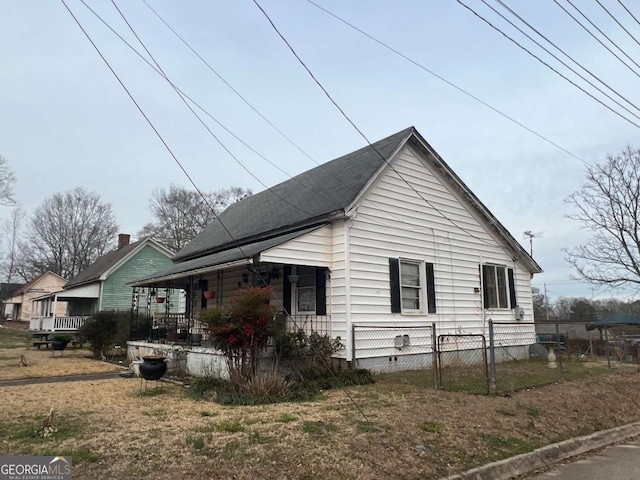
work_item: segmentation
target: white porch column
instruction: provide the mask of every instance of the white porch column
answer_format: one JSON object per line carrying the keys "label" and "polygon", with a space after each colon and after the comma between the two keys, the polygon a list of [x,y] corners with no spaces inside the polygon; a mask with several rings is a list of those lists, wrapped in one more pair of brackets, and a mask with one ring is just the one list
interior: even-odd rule
{"label": "white porch column", "polygon": [[57,294],[54,295],[52,314],[54,318],[56,317],[57,307]]}

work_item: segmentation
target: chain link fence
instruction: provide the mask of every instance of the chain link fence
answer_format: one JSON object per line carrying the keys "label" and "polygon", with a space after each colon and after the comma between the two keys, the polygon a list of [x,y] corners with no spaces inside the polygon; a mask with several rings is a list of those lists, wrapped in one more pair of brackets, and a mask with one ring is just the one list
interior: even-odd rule
{"label": "chain link fence", "polygon": [[437,340],[438,372],[438,384],[441,389],[456,391],[462,391],[479,394],[489,394],[489,380],[486,341],[484,335],[474,334],[450,334],[448,335],[438,335]]}
{"label": "chain link fence", "polygon": [[378,373],[403,376],[403,381],[449,390],[480,394],[496,393],[504,394],[526,388],[598,374],[614,368],[636,368],[640,373],[640,327],[618,326],[599,327],[589,322],[489,322],[488,335],[458,333],[437,335],[435,324],[409,327],[353,325],[351,335],[352,367],[368,369]]}
{"label": "chain link fence", "polygon": [[420,384],[436,386],[435,326],[431,325],[404,327],[352,325],[352,348],[353,368],[360,368],[382,373],[403,372],[412,372],[420,378],[415,379]]}
{"label": "chain link fence", "polygon": [[616,368],[638,367],[638,348],[640,337],[625,333],[623,326],[607,327],[598,327],[592,323],[572,321],[565,322],[490,322],[490,342],[491,390],[497,393],[504,393],[524,388],[566,380],[576,379]]}

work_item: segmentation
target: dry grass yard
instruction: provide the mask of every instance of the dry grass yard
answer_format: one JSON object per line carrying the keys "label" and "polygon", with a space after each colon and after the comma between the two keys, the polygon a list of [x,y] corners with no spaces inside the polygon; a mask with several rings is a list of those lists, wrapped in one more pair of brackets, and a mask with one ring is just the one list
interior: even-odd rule
{"label": "dry grass yard", "polygon": [[[74,479],[141,479],[208,478],[232,479],[272,478],[289,479],[376,479],[380,478],[425,479],[437,478],[570,437],[640,420],[640,376],[634,368],[621,370],[515,393],[508,397],[490,397],[439,391],[422,384],[418,375],[395,375],[380,377],[376,384],[326,392],[317,401],[248,407],[221,406],[211,399],[195,400],[187,396],[184,387],[165,384],[161,393],[152,389],[140,396],[138,379],[117,379],[9,387],[0,387],[0,450],[5,454],[69,454],[74,456]],[[58,432],[45,439],[36,430],[51,407],[56,411]],[[347,395],[347,391],[363,412],[357,410]]]}
{"label": "dry grass yard", "polygon": [[[24,378],[51,377],[86,374],[112,372],[120,370],[117,366],[103,362],[97,362],[86,357],[91,355],[90,351],[85,348],[68,348],[60,355],[59,351],[54,358],[52,348],[47,349],[43,347],[39,350],[28,343],[28,332],[4,328],[0,330],[0,381]],[[20,355],[24,355],[28,363],[28,367],[20,367]]]}

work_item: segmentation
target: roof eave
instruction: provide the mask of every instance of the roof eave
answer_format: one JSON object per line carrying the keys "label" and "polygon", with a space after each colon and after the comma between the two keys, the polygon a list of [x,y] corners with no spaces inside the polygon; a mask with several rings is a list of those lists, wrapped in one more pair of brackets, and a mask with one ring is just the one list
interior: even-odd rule
{"label": "roof eave", "polygon": [[173,263],[180,263],[213,254],[258,241],[276,237],[288,233],[318,225],[326,224],[345,217],[345,210],[336,210],[301,222],[247,237],[223,244],[210,249],[201,251],[193,254],[187,257],[172,258]]}

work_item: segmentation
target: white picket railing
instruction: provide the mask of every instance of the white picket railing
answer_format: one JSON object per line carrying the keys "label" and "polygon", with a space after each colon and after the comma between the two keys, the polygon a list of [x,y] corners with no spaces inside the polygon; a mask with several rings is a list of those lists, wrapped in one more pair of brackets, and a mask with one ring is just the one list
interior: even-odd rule
{"label": "white picket railing", "polygon": [[84,325],[89,316],[74,316],[72,317],[55,317],[53,330],[77,330]]}
{"label": "white picket railing", "polygon": [[30,319],[29,331],[58,331],[62,330],[67,331],[76,331],[84,325],[89,316],[72,316],[68,317],[54,317],[34,318]]}

